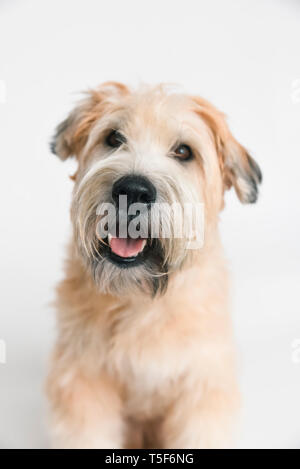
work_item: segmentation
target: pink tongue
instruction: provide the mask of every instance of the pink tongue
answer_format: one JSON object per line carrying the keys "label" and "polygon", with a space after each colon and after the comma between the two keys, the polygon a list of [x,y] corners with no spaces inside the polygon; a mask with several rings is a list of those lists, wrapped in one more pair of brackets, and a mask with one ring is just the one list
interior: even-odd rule
{"label": "pink tongue", "polygon": [[110,242],[110,247],[112,252],[119,256],[124,258],[133,257],[137,256],[138,254],[142,249],[144,241],[143,239],[117,238],[112,238]]}

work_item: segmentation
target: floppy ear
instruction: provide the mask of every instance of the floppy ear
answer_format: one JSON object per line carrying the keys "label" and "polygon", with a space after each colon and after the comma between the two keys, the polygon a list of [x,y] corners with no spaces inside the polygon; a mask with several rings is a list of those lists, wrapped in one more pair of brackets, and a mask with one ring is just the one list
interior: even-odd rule
{"label": "floppy ear", "polygon": [[106,106],[110,104],[114,96],[119,97],[129,92],[125,85],[115,82],[106,82],[96,89],[87,92],[87,98],[80,102],[64,121],[59,124],[51,141],[50,146],[51,151],[62,160],[65,160],[69,157],[74,156],[78,157],[85,145],[89,136],[90,131],[93,125],[101,116],[105,110]]}
{"label": "floppy ear", "polygon": [[77,110],[74,110],[66,119],[57,126],[55,133],[50,143],[50,148],[52,153],[58,156],[61,160],[65,160],[69,157],[75,155],[75,142],[74,138],[76,121]]}
{"label": "floppy ear", "polygon": [[220,167],[222,172],[224,184],[224,189],[228,189],[233,185],[239,198],[242,203],[255,203],[258,196],[258,186],[262,181],[262,174],[258,165],[245,149],[233,136],[230,131],[226,122],[225,115],[219,111],[209,103],[201,98],[196,97],[194,100],[197,104],[196,112],[203,118],[211,130],[214,138],[219,158]]}

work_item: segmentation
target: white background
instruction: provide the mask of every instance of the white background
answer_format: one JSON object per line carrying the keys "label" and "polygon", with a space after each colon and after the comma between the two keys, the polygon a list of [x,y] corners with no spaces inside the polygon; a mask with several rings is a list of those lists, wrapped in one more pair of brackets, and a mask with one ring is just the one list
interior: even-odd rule
{"label": "white background", "polygon": [[240,447],[300,447],[300,353],[293,353],[293,342],[300,337],[300,189],[300,2],[296,0],[154,0],[149,1],[0,0],[0,193],[1,197],[0,236],[0,287],[0,339],[5,340],[7,349],[7,365],[0,364],[0,447],[46,447],[48,443],[42,386],[47,367],[47,359],[54,336],[54,314],[51,304],[55,284],[61,278],[64,249],[70,230],[68,213],[72,184],[68,177],[74,169],[71,161],[63,164],[48,151],[48,142],[55,126],[65,116],[78,96],[74,93],[107,80],[119,80],[130,84],[165,82],[180,83],[187,92],[199,93],[227,113],[233,133],[252,153],[262,167],[264,180],[259,203],[253,206],[241,206],[233,193],[227,195],[227,206],[221,217],[221,227],[233,281],[233,312],[240,357],[240,377],[244,398],[243,426],[238,443]]}

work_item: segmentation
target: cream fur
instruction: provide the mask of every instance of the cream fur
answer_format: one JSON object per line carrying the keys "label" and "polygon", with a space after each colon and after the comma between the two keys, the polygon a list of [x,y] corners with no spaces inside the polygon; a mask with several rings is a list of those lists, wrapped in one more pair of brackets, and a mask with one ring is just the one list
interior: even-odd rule
{"label": "cream fur", "polygon": [[[74,236],[69,247],[65,278],[58,287],[57,302],[58,335],[47,385],[47,391],[50,404],[53,447],[68,448],[221,448],[230,446],[240,400],[236,378],[235,349],[229,312],[228,289],[228,275],[218,232],[218,213],[223,208],[223,191],[233,185],[244,203],[260,179],[248,154],[232,137],[220,112],[202,100],[169,92],[162,86],[132,92],[123,85],[110,83],[91,93],[60,128],[56,136],[55,150],[63,159],[74,154],[78,160],[72,208]],[[187,252],[183,244],[176,245],[175,239],[166,241],[170,271],[168,286],[165,292],[154,297],[145,289],[136,288],[154,274],[137,267],[134,275],[125,270],[113,281],[112,269],[106,260],[99,279],[92,278],[89,268],[89,249],[93,241],[95,202],[108,200],[112,184],[116,178],[136,169],[149,176],[160,189],[159,194],[162,200],[201,201],[205,203],[205,245],[198,252]],[[103,146],[101,138],[106,128],[121,127],[128,138],[128,146],[111,156]],[[176,141],[186,141],[196,150],[196,160],[184,167],[167,154]],[[236,152],[225,152],[234,145]]]}

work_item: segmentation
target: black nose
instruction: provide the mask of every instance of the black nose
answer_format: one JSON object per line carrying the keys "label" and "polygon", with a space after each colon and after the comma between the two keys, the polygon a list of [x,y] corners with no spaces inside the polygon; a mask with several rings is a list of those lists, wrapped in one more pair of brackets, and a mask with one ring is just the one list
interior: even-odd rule
{"label": "black nose", "polygon": [[155,202],[156,198],[156,190],[153,184],[146,177],[138,175],[127,175],[117,180],[114,184],[112,190],[112,196],[116,204],[118,205],[120,195],[127,195],[127,202],[128,206],[134,203],[138,203],[149,204]]}

